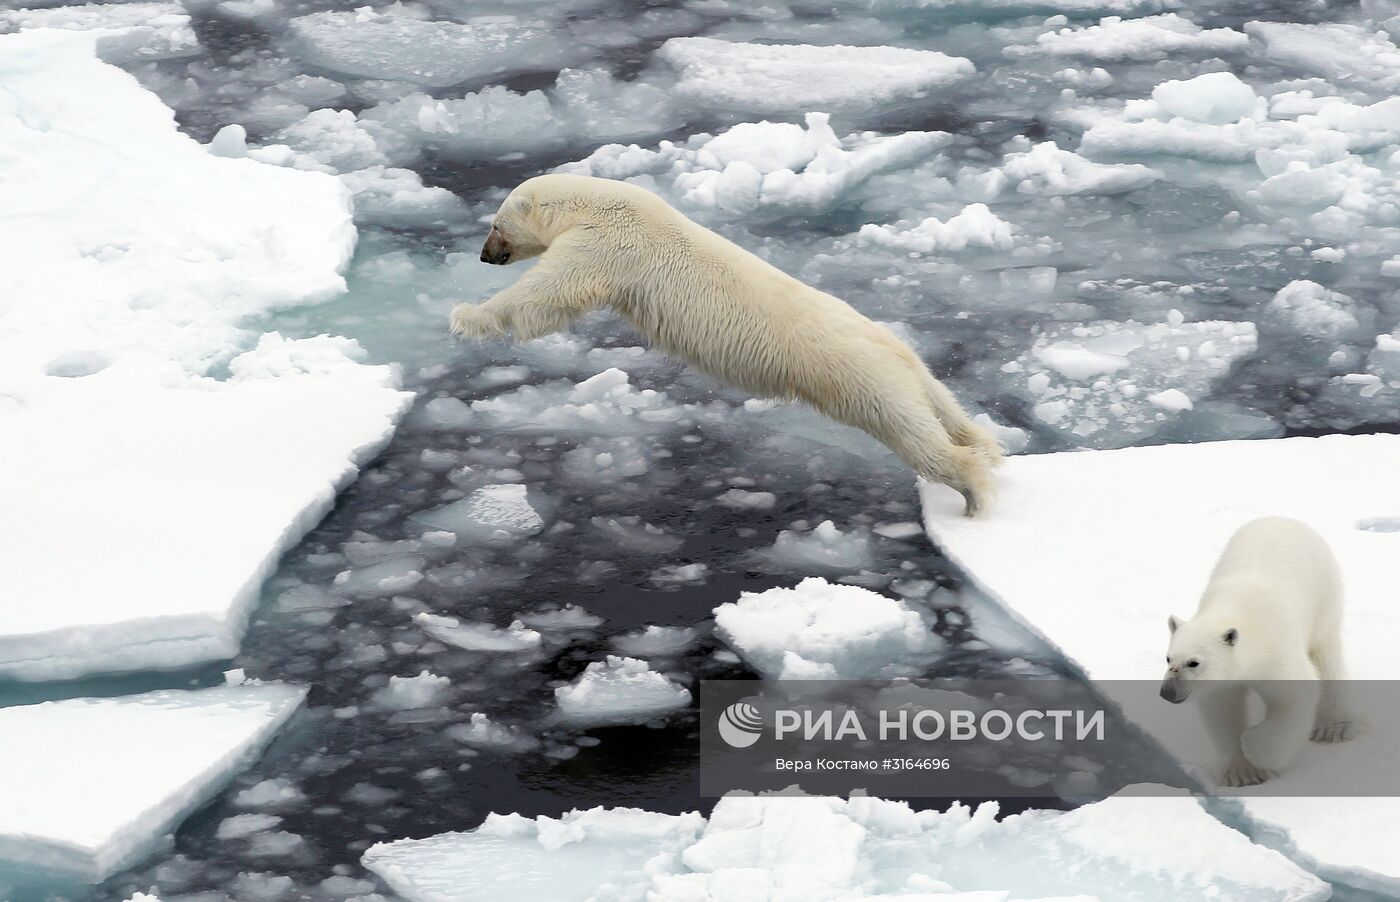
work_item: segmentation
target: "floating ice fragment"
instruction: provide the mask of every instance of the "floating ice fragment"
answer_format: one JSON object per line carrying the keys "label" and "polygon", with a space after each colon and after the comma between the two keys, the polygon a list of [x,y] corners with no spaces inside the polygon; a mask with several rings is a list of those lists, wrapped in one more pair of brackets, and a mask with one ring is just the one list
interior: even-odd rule
{"label": "floating ice fragment", "polygon": [[499,629],[484,623],[463,623],[455,618],[435,615],[424,612],[416,615],[414,619],[429,635],[455,647],[477,651],[501,651],[514,652],[538,648],[542,640],[539,632],[526,628],[520,620],[515,620],[507,628]]}
{"label": "floating ice fragment", "polygon": [[451,686],[450,679],[433,674],[425,669],[416,676],[410,677],[390,676],[388,685],[375,695],[375,700],[380,704],[389,708],[406,709],[427,707],[437,703]]}
{"label": "floating ice fragment", "polygon": [[646,662],[639,659],[609,655],[606,660],[591,663],[573,683],[556,689],[555,694],[560,714],[565,720],[576,723],[622,723],[643,721],[689,705],[691,693],[662,674],[651,670]]}
{"label": "floating ice fragment", "polygon": [[717,634],[767,679],[859,679],[891,674],[917,654],[934,649],[939,643],[919,614],[900,601],[856,586],[829,583],[821,578],[807,578],[792,588],[775,588],[759,593],[743,593],[738,601],[721,605],[714,610]]}
{"label": "floating ice fragment", "polygon": [[460,537],[471,539],[517,538],[533,535],[544,529],[544,521],[528,501],[526,486],[518,484],[495,484],[482,487],[466,498],[442,507],[414,515],[414,520],[425,526],[452,532]]}
{"label": "floating ice fragment", "polygon": [[[786,114],[795,109],[834,109],[857,107],[863,109],[919,95],[926,90],[965,78],[975,71],[971,61],[933,51],[891,47],[817,46],[797,44],[738,43],[703,37],[671,38],[656,53],[680,73],[677,91],[695,101],[727,111],[735,110],[765,114]],[[840,79],[830,77],[835,70],[845,73]]]}
{"label": "floating ice fragment", "polygon": [[1229,28],[1202,29],[1199,25],[1175,13],[1131,19],[1114,16],[1103,18],[1098,24],[1080,28],[1067,27],[1040,35],[1036,44],[1041,51],[1055,55],[1084,57],[1106,61],[1159,59],[1186,54],[1212,55],[1242,52],[1248,48],[1249,39],[1246,34]]}
{"label": "floating ice fragment", "polygon": [[828,519],[809,531],[784,530],[779,533],[773,545],[755,553],[761,561],[778,570],[810,570],[814,568],[834,570],[853,570],[869,566],[873,559],[869,536],[858,530],[843,532]]}

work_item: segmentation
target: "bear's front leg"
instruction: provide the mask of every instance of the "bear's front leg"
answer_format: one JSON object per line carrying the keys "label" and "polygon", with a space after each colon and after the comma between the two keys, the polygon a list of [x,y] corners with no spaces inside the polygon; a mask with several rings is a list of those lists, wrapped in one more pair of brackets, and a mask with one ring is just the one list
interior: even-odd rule
{"label": "bear's front leg", "polygon": [[1245,757],[1259,768],[1277,772],[1288,766],[1311,733],[1318,700],[1318,688],[1315,681],[1286,680],[1269,683],[1257,688],[1267,708],[1264,720],[1244,731],[1241,738],[1241,749]]}
{"label": "bear's front leg", "polygon": [[500,315],[485,304],[475,305],[465,303],[454,306],[450,318],[450,327],[454,335],[465,338],[483,338],[504,336],[508,330],[508,326]]}

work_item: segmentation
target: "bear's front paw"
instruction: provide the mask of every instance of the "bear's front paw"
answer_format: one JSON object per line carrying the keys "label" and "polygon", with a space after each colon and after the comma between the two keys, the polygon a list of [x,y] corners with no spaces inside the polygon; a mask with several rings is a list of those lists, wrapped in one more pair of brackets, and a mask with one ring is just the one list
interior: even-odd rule
{"label": "bear's front paw", "polygon": [[466,338],[479,338],[505,335],[506,329],[498,316],[490,311],[483,309],[480,305],[460,304],[453,309],[450,318],[451,331],[456,336]]}
{"label": "bear's front paw", "polygon": [[1240,787],[1258,785],[1267,781],[1270,775],[1267,771],[1257,767],[1243,756],[1236,756],[1224,767],[1223,782],[1227,787]]}
{"label": "bear's front paw", "polygon": [[1341,719],[1324,722],[1320,721],[1315,724],[1310,736],[1311,741],[1321,743],[1335,743],[1348,741],[1356,735],[1356,730],[1352,719]]}

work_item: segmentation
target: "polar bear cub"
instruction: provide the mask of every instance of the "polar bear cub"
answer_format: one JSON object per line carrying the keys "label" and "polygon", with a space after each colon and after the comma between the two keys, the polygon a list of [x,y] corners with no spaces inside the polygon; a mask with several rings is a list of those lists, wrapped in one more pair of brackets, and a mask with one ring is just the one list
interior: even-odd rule
{"label": "polar bear cub", "polygon": [[[1305,524],[1288,518],[1266,517],[1247,523],[1232,536],[1213,570],[1195,616],[1185,622],[1169,617],[1171,636],[1161,697],[1176,704],[1197,695],[1208,732],[1225,759],[1224,782],[1230,786],[1255,785],[1287,766],[1307,738],[1320,742],[1340,742],[1351,738],[1354,723],[1344,698],[1344,672],[1341,637],[1342,587],[1338,564],[1324,540]],[[1251,689],[1264,700],[1264,719],[1252,726],[1247,723],[1247,695]]]}
{"label": "polar bear cub", "polygon": [[968,516],[977,513],[991,493],[991,471],[1002,455],[995,438],[969,419],[951,393],[898,337],[837,298],[807,286],[713,232],[687,219],[651,192],[626,182],[552,173],[520,184],[501,205],[482,251],[482,261],[500,265],[540,256],[539,262],[512,285],[479,305],[457,305],[450,318],[454,334],[479,337],[512,334],[521,341],[555,332],[589,311],[607,307],[630,321],[652,344],[719,378],[761,397],[804,401],[831,418],[863,430],[884,443],[923,478],[950,486],[963,495]]}

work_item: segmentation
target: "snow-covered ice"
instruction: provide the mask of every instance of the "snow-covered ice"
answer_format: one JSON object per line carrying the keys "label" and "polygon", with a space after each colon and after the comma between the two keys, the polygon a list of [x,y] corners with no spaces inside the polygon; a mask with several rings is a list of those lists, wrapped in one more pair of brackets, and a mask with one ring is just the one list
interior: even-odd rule
{"label": "snow-covered ice", "polygon": [[491,814],[478,830],[377,844],[365,853],[365,864],[411,902],[469,899],[507,879],[521,900],[662,899],[683,902],[725,899],[808,900],[890,899],[950,902],[1111,898],[1208,898],[1217,893],[1239,902],[1311,902],[1328,898],[1330,888],[1277,853],[1255,844],[1205,813],[1196,800],[1180,792],[1163,798],[1114,797],[1070,812],[1032,811],[999,819],[996,802],[974,808],[956,803],[945,812],[912,810],[904,803],[864,797],[729,796],[720,800],[708,820],[695,813],[673,816],[622,808],[572,811],[557,818]]}
{"label": "snow-covered ice", "polygon": [[[683,96],[704,105],[759,114],[780,114],[796,109],[832,111],[858,106],[864,109],[913,96],[972,75],[975,68],[969,60],[937,52],[891,47],[822,46],[740,43],[701,37],[673,38],[659,49],[658,56],[677,70],[681,78],[676,88]],[[834,70],[844,73],[838,80],[828,77]]]}
{"label": "snow-covered ice", "polygon": [[791,588],[779,587],[756,593],[744,593],[738,601],[721,605],[714,611],[717,634],[764,677],[776,679],[864,679],[895,675],[923,655],[941,644],[921,615],[903,602],[860,587],[830,583],[820,577],[811,577]]}
{"label": "snow-covered ice", "polygon": [[179,2],[123,2],[0,10],[0,33],[27,29],[57,29],[94,32],[97,54],[105,61],[116,64],[186,57],[198,54],[201,49],[186,8]]}
{"label": "snow-covered ice", "polygon": [[[1349,677],[1362,681],[1400,678],[1387,638],[1400,629],[1400,611],[1391,602],[1396,534],[1366,530],[1365,522],[1400,512],[1400,481],[1385,478],[1400,451],[1400,436],[1382,434],[1158,446],[1111,451],[1086,451],[1016,457],[1007,461],[994,519],[976,523],[957,517],[953,501],[931,491],[925,495],[925,522],[931,538],[981,586],[1098,680],[1157,680],[1167,640],[1166,615],[1191,615],[1216,557],[1234,530],[1255,516],[1278,515],[1299,518],[1320,532],[1338,557],[1347,588],[1343,635]],[[1249,799],[1244,808],[1286,835],[1299,852],[1325,864],[1335,858],[1332,874],[1354,874],[1364,883],[1400,886],[1400,870],[1387,825],[1400,815],[1400,801],[1370,798],[1329,799],[1326,808],[1307,798]],[[1339,758],[1365,754],[1364,740],[1324,749]]]}
{"label": "snow-covered ice", "polygon": [[[96,59],[92,34],[37,30],[0,37],[0,80],[9,102],[0,111],[0,141],[7,154],[0,184],[17,214],[0,223],[0,262],[11,279],[0,315],[7,340],[0,366],[0,424],[11,447],[0,489],[0,546],[9,597],[25,599],[0,613],[0,674],[27,679],[71,677],[99,671],[178,666],[232,656],[260,583],[280,554],[318,521],[363,461],[383,445],[408,401],[390,367],[361,365],[358,344],[343,338],[290,339],[268,332],[248,351],[241,320],[279,306],[328,299],[345,285],[340,274],[355,240],[344,191],[327,177],[216,157],[176,130],[171,112],[128,75]],[[221,361],[229,373],[222,382],[206,374]]]}
{"label": "snow-covered ice", "polygon": [[645,661],[634,658],[609,655],[605,660],[592,662],[576,680],[554,691],[560,715],[567,721],[576,724],[623,723],[644,721],[689,705],[691,698],[689,690],[651,668]]}
{"label": "snow-covered ice", "polygon": [[555,818],[541,816],[532,820],[517,814],[490,814],[481,826],[472,831],[378,844],[365,851],[363,863],[410,902],[459,902],[466,899],[491,897],[506,885],[517,902],[566,902],[602,898],[641,899],[655,871],[674,868],[677,855],[700,833],[705,821],[697,812],[675,816],[623,808],[572,811]]}
{"label": "snow-covered ice", "polygon": [[157,851],[169,832],[253,759],[301,704],[304,689],[278,684],[260,684],[187,691],[160,691],[119,698],[81,698],[0,709],[0,798],[0,862],[29,869],[44,869],[95,883]]}

